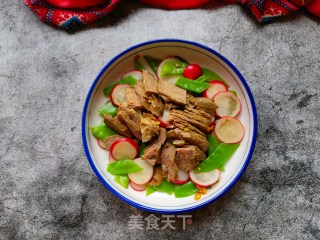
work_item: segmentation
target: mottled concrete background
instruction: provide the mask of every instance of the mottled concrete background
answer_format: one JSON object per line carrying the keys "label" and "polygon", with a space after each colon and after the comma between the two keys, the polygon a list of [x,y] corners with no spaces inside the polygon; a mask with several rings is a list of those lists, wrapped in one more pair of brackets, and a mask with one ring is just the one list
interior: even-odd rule
{"label": "mottled concrete background", "polygon": [[[320,239],[320,161],[320,125],[319,121],[320,109],[320,21],[301,13],[275,23],[262,26],[244,9],[238,6],[224,6],[219,2],[202,9],[189,11],[167,11],[150,9],[134,2],[124,4],[103,23],[72,34],[44,25],[24,6],[23,1],[1,0],[0,5],[0,157],[0,239],[194,239]],[[82,147],[80,122],[85,96],[95,76],[110,58],[131,45],[147,40],[166,37],[187,39],[200,42],[219,51],[233,62],[245,76],[255,96],[259,118],[259,136],[254,156],[247,170],[235,187],[218,201],[203,209],[193,213],[193,223],[184,231],[180,220],[175,224],[176,230],[130,230],[128,224],[129,216],[140,214],[145,218],[150,215],[124,203],[110,193],[99,181],[90,168]]]}

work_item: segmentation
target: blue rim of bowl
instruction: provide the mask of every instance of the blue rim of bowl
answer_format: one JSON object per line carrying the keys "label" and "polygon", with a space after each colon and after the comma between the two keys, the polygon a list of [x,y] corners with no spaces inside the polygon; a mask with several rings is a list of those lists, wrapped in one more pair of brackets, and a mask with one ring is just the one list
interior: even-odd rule
{"label": "blue rim of bowl", "polygon": [[[100,72],[91,86],[85,101],[84,107],[82,115],[82,137],[84,149],[90,165],[96,175],[106,188],[119,198],[125,202],[135,207],[146,211],[163,214],[173,214],[189,212],[197,210],[217,200],[221,197],[233,187],[238,181],[244,172],[248,165],[253,154],[256,142],[257,136],[258,124],[256,107],[254,99],[250,89],[245,79],[233,64],[223,56],[219,53],[212,49],[206,46],[192,41],[177,39],[159,39],[141,43],[133,46],[120,53],[110,60]],[[198,205],[186,208],[174,210],[170,209],[168,210],[152,208],[135,202],[125,197],[113,189],[101,175],[94,164],[90,154],[86,137],[86,119],[88,107],[89,102],[93,91],[96,85],[103,74],[117,59],[129,52],[135,49],[146,45],[158,43],[162,43],[165,42],[173,42],[189,44],[206,50],[215,55],[221,59],[234,71],[241,81],[244,86],[249,97],[250,102],[252,107],[253,119],[253,127],[252,143],[247,157],[242,167],[232,182],[218,195],[209,200]]]}

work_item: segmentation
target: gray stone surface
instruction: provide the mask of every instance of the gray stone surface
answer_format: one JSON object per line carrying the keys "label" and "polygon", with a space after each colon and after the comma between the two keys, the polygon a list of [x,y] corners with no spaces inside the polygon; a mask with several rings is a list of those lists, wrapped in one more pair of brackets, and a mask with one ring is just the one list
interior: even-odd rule
{"label": "gray stone surface", "polygon": [[[126,2],[101,25],[97,24],[84,30],[70,34],[43,24],[20,1],[1,0],[0,5],[0,150],[0,239],[202,239],[206,238],[221,239],[320,239],[320,233],[320,164],[319,160],[320,132],[319,116],[320,112],[319,96],[320,88],[320,34],[319,21],[307,15],[299,14],[280,21],[262,26],[244,9],[238,6],[223,6],[222,2],[214,3],[203,9],[187,11],[166,11],[147,8],[137,3]],[[192,213],[193,223],[184,230],[180,221],[175,224],[177,230],[130,230],[128,226],[129,216],[140,214],[145,218],[150,215],[126,204],[115,197],[101,184],[90,168],[82,147],[80,122],[85,97],[93,79],[108,60],[120,51],[134,44],[151,39],[168,37],[188,39],[200,42],[219,51],[233,62],[245,76],[255,96],[259,118],[259,136],[253,159],[240,181],[218,201],[203,209]]]}

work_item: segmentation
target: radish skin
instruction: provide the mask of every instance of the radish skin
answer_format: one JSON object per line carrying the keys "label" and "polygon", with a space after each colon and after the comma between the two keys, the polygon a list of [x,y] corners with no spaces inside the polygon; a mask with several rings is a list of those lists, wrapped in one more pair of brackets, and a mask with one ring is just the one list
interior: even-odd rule
{"label": "radish skin", "polygon": [[134,183],[135,182],[130,181],[130,186],[136,191],[144,191],[146,188],[147,184],[140,184],[142,185],[138,184]]}

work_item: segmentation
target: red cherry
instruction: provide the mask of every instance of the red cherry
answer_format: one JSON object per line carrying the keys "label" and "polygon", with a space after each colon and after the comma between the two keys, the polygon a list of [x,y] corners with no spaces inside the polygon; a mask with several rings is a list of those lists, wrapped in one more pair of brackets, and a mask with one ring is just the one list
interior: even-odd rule
{"label": "red cherry", "polygon": [[186,78],[192,79],[194,80],[198,78],[202,75],[202,70],[200,66],[196,64],[191,64],[189,65],[185,68],[185,69],[183,73],[183,76]]}

